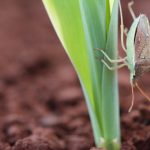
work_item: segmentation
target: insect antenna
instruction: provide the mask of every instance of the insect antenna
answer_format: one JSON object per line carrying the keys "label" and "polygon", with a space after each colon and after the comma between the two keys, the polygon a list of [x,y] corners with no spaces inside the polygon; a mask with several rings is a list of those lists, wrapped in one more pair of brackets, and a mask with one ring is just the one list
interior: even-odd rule
{"label": "insect antenna", "polygon": [[135,82],[135,85],[141,94],[149,101],[150,101],[150,97],[140,88],[137,82]]}
{"label": "insect antenna", "polygon": [[135,98],[134,93],[134,88],[132,82],[131,85],[132,98],[131,104],[129,108],[128,112],[132,112],[131,111],[133,107]]}

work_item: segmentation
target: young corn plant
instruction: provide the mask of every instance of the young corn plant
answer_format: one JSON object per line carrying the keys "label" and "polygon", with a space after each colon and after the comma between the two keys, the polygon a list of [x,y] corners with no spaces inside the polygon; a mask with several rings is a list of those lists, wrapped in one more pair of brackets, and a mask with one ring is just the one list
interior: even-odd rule
{"label": "young corn plant", "polygon": [[94,49],[98,48],[102,49],[113,59],[117,59],[118,31],[118,0],[43,0],[44,5],[47,11],[54,28],[59,38],[71,61],[76,71],[80,81],[83,90],[91,121],[96,147],[103,147],[109,150],[120,150],[120,134],[119,115],[118,92],[117,74],[116,70],[112,71],[108,70],[106,66],[100,60],[105,57],[103,55],[100,51]]}

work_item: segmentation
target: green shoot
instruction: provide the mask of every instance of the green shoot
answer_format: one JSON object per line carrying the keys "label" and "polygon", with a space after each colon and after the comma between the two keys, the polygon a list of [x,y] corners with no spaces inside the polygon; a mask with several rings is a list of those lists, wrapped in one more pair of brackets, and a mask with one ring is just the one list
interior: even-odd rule
{"label": "green shoot", "polygon": [[[120,135],[119,114],[118,93],[117,72],[116,70],[112,71],[108,70],[102,62],[96,58],[104,58],[103,54],[98,51],[93,50],[99,48],[104,50],[108,54],[111,59],[117,59],[118,25],[118,0],[43,0],[44,5],[47,11],[51,21],[62,44],[68,55],[72,63],[75,68],[81,84],[83,90],[87,105],[90,117],[94,135],[95,141],[97,147],[103,147],[109,150],[119,150],[120,144]],[[117,66],[114,63],[113,67]]]}

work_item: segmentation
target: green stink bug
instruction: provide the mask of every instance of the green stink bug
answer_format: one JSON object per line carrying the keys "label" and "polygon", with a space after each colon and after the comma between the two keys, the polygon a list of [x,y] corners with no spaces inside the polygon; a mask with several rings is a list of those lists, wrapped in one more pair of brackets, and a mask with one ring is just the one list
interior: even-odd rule
{"label": "green stink bug", "polygon": [[135,83],[138,78],[145,72],[150,70],[150,49],[149,45],[150,41],[150,35],[149,22],[147,17],[143,14],[142,14],[137,18],[135,19],[131,27],[129,33],[128,31],[127,42],[127,49],[126,53],[127,55],[128,67],[130,71],[131,75],[130,76],[132,82]]}
{"label": "green stink bug", "polygon": [[[130,71],[130,80],[132,88],[132,94],[133,92],[133,88],[132,84],[136,86],[141,93],[142,95],[146,97],[146,99],[150,100],[150,99],[141,89],[138,85],[137,82],[138,78],[143,75],[144,72],[150,71],[150,44],[149,46],[150,40],[150,30],[148,18],[143,14],[142,14],[137,18],[135,19],[128,33],[127,38],[127,43],[126,41],[127,48],[126,52],[127,56],[127,65]],[[134,93],[133,95],[132,104],[130,108],[129,107],[129,111],[131,111],[134,101]]]}

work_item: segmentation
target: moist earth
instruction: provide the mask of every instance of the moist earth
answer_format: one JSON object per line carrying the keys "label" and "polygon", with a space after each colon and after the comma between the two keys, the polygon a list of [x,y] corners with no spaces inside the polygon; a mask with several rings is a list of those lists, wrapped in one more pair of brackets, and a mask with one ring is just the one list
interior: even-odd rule
{"label": "moist earth", "polygon": [[[12,1],[0,1],[0,74],[0,150],[91,150],[99,150],[94,147],[92,131],[87,110],[78,79],[69,60],[60,44],[50,23],[41,1],[37,0],[24,1],[18,0],[14,0]],[[132,111],[128,114],[128,109],[131,103],[131,93],[128,74],[128,71],[125,69],[120,72],[119,76],[121,107],[120,112],[121,116],[122,150],[150,150],[150,104],[135,89],[135,103]],[[145,92],[148,93],[149,87],[147,80],[141,82],[144,87]],[[148,79],[148,74],[143,78]]]}

